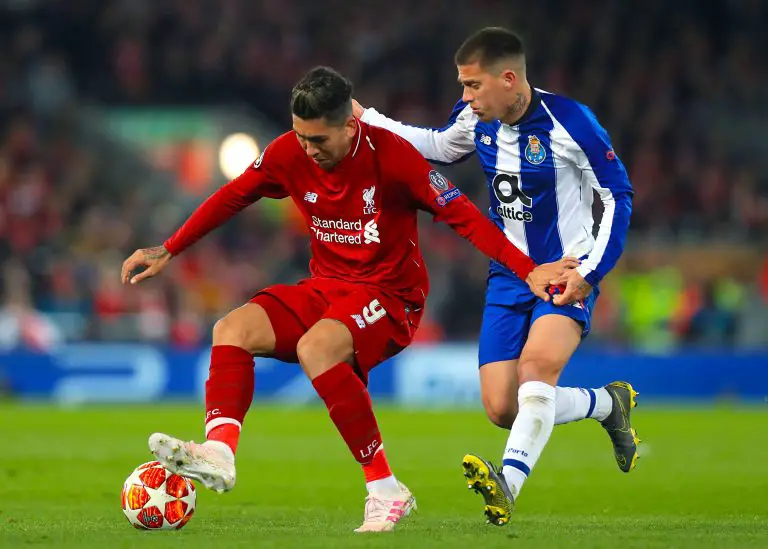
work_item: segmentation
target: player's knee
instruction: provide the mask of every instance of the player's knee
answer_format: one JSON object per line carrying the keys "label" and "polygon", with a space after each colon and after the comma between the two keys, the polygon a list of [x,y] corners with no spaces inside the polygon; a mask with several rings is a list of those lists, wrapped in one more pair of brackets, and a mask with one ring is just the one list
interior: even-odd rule
{"label": "player's knee", "polygon": [[311,331],[304,334],[299,340],[297,346],[296,353],[300,363],[303,367],[313,366],[319,363],[328,363],[331,352],[332,343],[326,334],[320,333],[316,333]]}
{"label": "player's knee", "polygon": [[253,354],[267,353],[274,348],[274,335],[270,330],[251,319],[241,309],[237,309],[217,321],[213,328],[213,345],[231,345],[245,349]]}
{"label": "player's knee", "polygon": [[542,381],[553,385],[556,384],[558,378],[564,366],[561,361],[552,359],[545,357],[533,357],[529,358],[521,359],[518,365],[518,378],[521,385],[526,382],[531,381]]}
{"label": "player's knee", "polygon": [[315,344],[313,340],[307,333],[298,340],[296,351],[296,355],[301,365],[304,365],[310,361],[311,361],[313,355]]}
{"label": "player's knee", "polygon": [[322,330],[310,330],[299,339],[297,346],[296,353],[300,363],[309,374],[317,375],[343,361],[350,361],[352,354],[341,341],[332,334]]}
{"label": "player's knee", "polygon": [[517,410],[512,401],[507,399],[499,398],[487,397],[483,399],[483,403],[488,419],[497,426],[504,429],[510,429],[517,415]]}
{"label": "player's knee", "polygon": [[212,337],[214,345],[234,345],[241,346],[237,343],[242,343],[244,338],[244,332],[240,326],[228,315],[221,318],[214,324]]}

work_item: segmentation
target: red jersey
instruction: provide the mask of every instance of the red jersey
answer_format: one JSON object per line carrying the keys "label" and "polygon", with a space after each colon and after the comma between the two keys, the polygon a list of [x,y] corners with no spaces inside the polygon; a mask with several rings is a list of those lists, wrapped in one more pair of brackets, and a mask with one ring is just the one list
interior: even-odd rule
{"label": "red jersey", "polygon": [[358,130],[348,154],[330,171],[323,170],[306,154],[293,132],[285,133],[272,142],[246,171],[211,195],[172,237],[165,242],[165,247],[172,255],[176,255],[247,206],[261,198],[291,198],[301,212],[310,230],[312,256],[310,270],[312,276],[375,286],[415,304],[423,304],[428,292],[428,276],[419,246],[417,223],[418,210],[429,211],[437,220],[444,221],[486,255],[506,265],[523,279],[536,266],[529,258],[512,245],[498,228],[477,209],[471,201],[430,165],[412,145],[392,132],[358,121]]}

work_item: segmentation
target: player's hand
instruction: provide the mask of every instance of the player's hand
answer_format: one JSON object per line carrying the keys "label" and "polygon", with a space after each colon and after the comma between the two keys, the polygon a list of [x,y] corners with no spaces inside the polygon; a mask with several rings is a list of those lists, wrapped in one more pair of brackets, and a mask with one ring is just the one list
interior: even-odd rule
{"label": "player's hand", "polygon": [[353,98],[352,101],[353,112],[352,115],[358,118],[361,118],[365,109],[358,101]]}
{"label": "player's hand", "polygon": [[553,296],[553,303],[558,306],[570,304],[584,299],[589,296],[593,289],[592,285],[587,282],[577,270],[573,269],[565,272],[560,276],[549,282],[553,286],[564,286],[565,290],[560,294]]}
{"label": "player's hand", "polygon": [[[172,257],[170,253],[162,246],[136,250],[131,256],[124,261],[121,272],[121,280],[123,284],[129,283],[136,284],[141,281],[159,274],[165,267]],[[142,267],[145,269],[141,272],[134,275],[133,272],[137,269]]]}
{"label": "player's hand", "polygon": [[526,282],[533,293],[547,303],[551,299],[547,289],[550,285],[552,280],[560,277],[565,273],[576,268],[580,265],[580,261],[576,258],[570,257],[566,257],[558,261],[537,266],[526,278]]}

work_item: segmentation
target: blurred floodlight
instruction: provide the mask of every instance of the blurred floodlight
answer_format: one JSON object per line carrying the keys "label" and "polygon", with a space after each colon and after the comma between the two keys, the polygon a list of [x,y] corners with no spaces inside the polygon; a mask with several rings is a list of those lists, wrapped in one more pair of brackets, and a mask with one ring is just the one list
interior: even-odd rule
{"label": "blurred floodlight", "polygon": [[219,152],[219,163],[221,171],[227,179],[233,179],[241,174],[249,164],[253,163],[260,154],[259,146],[253,137],[244,133],[236,133],[230,135],[223,140]]}

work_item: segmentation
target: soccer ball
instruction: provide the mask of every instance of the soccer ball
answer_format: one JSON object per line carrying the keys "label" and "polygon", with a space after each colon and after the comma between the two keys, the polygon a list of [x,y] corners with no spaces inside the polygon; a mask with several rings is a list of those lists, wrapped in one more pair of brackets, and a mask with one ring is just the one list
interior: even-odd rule
{"label": "soccer ball", "polygon": [[124,483],[121,496],[122,509],[129,522],[138,529],[161,530],[173,530],[182,528],[191,518],[196,506],[196,490],[191,480],[168,471],[158,460],[142,464],[131,473]]}

